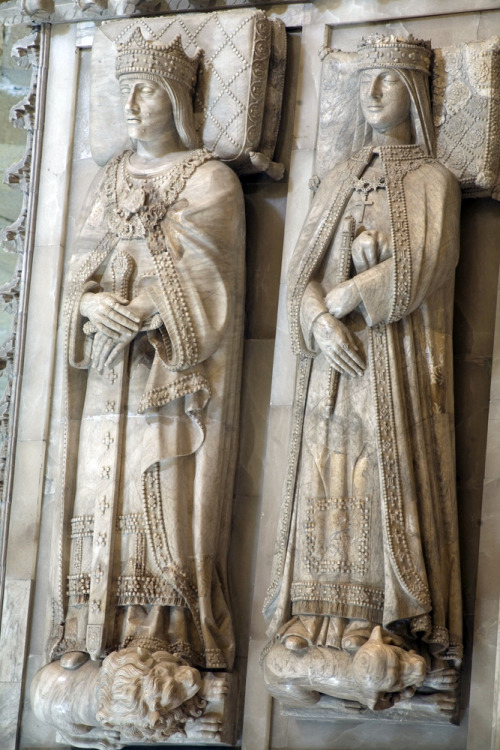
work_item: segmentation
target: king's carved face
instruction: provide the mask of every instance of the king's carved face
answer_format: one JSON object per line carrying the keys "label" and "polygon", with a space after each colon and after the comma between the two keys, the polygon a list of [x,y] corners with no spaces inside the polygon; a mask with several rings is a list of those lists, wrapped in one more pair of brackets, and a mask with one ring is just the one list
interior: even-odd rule
{"label": "king's carved face", "polygon": [[396,71],[392,69],[376,69],[362,70],[360,77],[360,103],[364,118],[373,129],[381,133],[386,133],[406,121],[409,116],[411,103],[407,87]]}
{"label": "king's carved face", "polygon": [[131,138],[145,143],[163,140],[167,134],[176,130],[170,97],[166,90],[158,82],[136,77],[127,76],[120,79],[120,92],[128,131]]}

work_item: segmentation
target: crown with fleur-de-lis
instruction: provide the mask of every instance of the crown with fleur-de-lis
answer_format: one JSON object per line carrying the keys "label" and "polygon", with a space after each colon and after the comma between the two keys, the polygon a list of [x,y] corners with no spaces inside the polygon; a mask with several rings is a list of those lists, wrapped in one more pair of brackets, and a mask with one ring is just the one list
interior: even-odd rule
{"label": "crown with fleur-de-lis", "polygon": [[391,68],[421,71],[429,75],[431,66],[432,50],[430,42],[414,38],[411,34],[406,38],[393,35],[385,36],[374,34],[362,39],[358,46],[358,69],[381,68]]}
{"label": "crown with fleur-de-lis", "polygon": [[127,42],[117,44],[116,76],[131,75],[154,79],[160,77],[180,83],[192,91],[195,85],[198,67],[204,50],[198,49],[193,57],[189,57],[184,50],[180,35],[176,36],[168,45],[160,45],[146,39],[138,26]]}

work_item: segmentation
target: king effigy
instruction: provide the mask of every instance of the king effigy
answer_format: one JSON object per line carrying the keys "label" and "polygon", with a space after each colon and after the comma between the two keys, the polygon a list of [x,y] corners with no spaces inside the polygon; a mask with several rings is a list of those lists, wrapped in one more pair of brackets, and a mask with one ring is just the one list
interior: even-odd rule
{"label": "king effigy", "polygon": [[[54,591],[51,663],[39,672],[33,688],[35,711],[75,746],[119,747],[130,741],[163,741],[200,717],[209,698],[199,690],[208,670],[220,670],[210,684],[228,690],[222,676],[233,670],[234,640],[226,577],[226,567],[237,438],[244,288],[244,210],[240,183],[233,171],[200,145],[194,126],[192,101],[201,51],[189,58],[178,36],[167,46],[145,40],[139,27],[127,42],[117,45],[116,69],[127,126],[134,148],[114,157],[98,175],[82,213],[83,223],[69,270],[63,314],[66,362],[64,435],[61,468],[64,493],[59,542],[61,550],[58,588]],[[220,725],[207,728],[216,738]]]}
{"label": "king effigy", "polygon": [[271,582],[265,607],[270,643],[262,658],[267,688],[284,703],[301,706],[315,703],[323,693],[338,701],[354,700],[371,709],[390,709],[397,702],[413,700],[432,712],[452,714],[457,708],[455,689],[462,653],[462,616],[455,485],[452,337],[454,271],[459,251],[460,188],[456,179],[436,158],[428,81],[432,54],[429,44],[412,38],[368,37],[358,46],[359,100],[352,156],[332,169],[319,186],[290,263],[288,277],[288,309],[291,346],[298,359],[288,469]]}

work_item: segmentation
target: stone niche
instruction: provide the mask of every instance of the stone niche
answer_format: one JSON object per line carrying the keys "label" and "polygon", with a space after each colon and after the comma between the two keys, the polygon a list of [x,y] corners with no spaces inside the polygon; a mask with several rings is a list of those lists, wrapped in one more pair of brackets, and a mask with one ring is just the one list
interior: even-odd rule
{"label": "stone niche", "polygon": [[[500,35],[500,13],[484,1],[444,0],[438,6],[426,0],[417,7],[410,0],[366,3],[326,2],[266,6],[266,14],[286,24],[288,47],[285,92],[275,160],[285,165],[285,177],[276,183],[261,174],[242,177],[247,222],[245,324],[239,447],[229,553],[230,590],[236,637],[236,666],[241,683],[238,743],[247,750],[382,750],[404,750],[410,744],[420,750],[494,750],[499,742],[497,645],[500,580],[498,496],[499,492],[498,419],[500,342],[497,323],[500,210],[493,198],[467,198],[462,201],[461,254],[456,275],[454,334],[457,483],[464,606],[464,663],[461,682],[461,716],[459,725],[384,721],[383,717],[367,720],[355,717],[327,720],[320,713],[285,710],[266,693],[258,661],[267,641],[261,610],[269,580],[284,476],[292,407],[295,362],[290,350],[285,304],[288,263],[312,198],[308,182],[315,172],[321,63],[318,51],[324,46],[353,52],[360,37],[374,31],[430,39],[433,47],[446,47]],[[65,14],[42,28],[44,56],[41,63],[38,95],[44,103],[43,145],[34,162],[38,175],[38,203],[31,255],[30,283],[25,293],[24,368],[17,380],[19,403],[14,415],[16,439],[8,501],[10,506],[0,651],[0,749],[55,750],[59,745],[55,730],[37,720],[30,707],[29,687],[37,670],[46,662],[49,590],[55,499],[59,466],[57,424],[62,382],[57,331],[61,288],[85,193],[97,171],[90,149],[89,91],[91,76],[91,50],[96,28],[103,16],[98,8],[83,10],[68,2],[56,5]],[[44,19],[41,5],[32,19],[11,0],[0,8],[5,23]],[[140,14],[140,5],[126,11]]]}

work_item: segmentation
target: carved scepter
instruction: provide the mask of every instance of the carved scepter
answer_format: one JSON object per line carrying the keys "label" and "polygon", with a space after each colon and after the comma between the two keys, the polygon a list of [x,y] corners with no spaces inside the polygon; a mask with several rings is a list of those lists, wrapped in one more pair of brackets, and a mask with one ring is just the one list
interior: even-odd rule
{"label": "carved scepter", "polygon": [[[343,223],[341,235],[341,245],[340,249],[341,255],[338,266],[336,277],[336,285],[348,280],[350,268],[352,243],[354,242],[355,220],[353,216],[349,215],[343,219]],[[333,367],[329,367],[329,377],[327,393],[327,406],[330,410],[334,409],[337,392],[340,374]]]}

